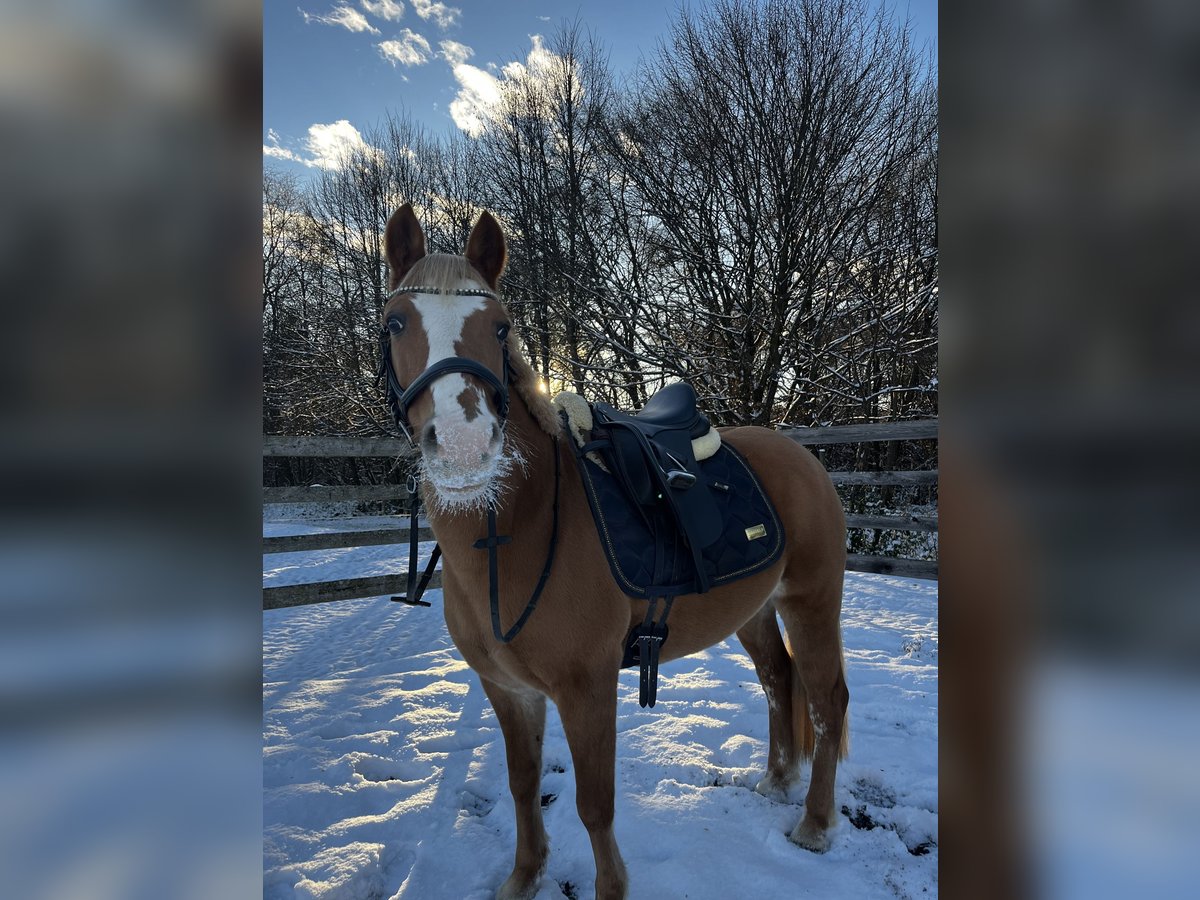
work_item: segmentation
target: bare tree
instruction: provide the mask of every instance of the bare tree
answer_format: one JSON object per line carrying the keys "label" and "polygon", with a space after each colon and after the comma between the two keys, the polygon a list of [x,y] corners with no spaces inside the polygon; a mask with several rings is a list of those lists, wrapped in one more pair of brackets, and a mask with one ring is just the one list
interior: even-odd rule
{"label": "bare tree", "polygon": [[[828,392],[841,398],[840,410],[889,393],[870,371],[874,322],[892,315],[891,298],[870,291],[874,260],[865,245],[871,223],[897,194],[935,127],[925,73],[904,29],[859,0],[722,0],[701,16],[685,11],[653,62],[642,71],[640,89],[617,120],[612,145],[630,147],[621,156],[636,196],[636,210],[659,245],[657,344],[648,349],[698,386],[722,421],[771,425],[784,413],[812,419],[807,396]],[[858,371],[865,341],[868,372]]]}

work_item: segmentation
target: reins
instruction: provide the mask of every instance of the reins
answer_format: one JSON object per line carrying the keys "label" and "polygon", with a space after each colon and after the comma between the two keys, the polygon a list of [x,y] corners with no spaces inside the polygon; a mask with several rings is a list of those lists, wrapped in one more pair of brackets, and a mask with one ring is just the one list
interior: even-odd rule
{"label": "reins", "polygon": [[419,582],[417,580],[418,558],[420,493],[416,477],[410,474],[406,484],[411,500],[410,519],[409,563],[407,573],[408,581],[405,595],[391,596],[392,601],[405,603],[409,605],[430,607],[431,604],[420,599],[432,578],[437,563],[441,555],[440,544],[435,543],[434,549]]}
{"label": "reins", "polygon": [[541,575],[529,600],[515,624],[506,633],[502,630],[499,611],[498,580],[498,547],[512,542],[511,536],[497,536],[495,506],[490,503],[488,509],[488,538],[476,541],[473,545],[474,549],[488,549],[489,589],[489,601],[493,632],[497,640],[505,644],[511,642],[523,628],[536,607],[550,574],[555,557],[559,528],[559,507],[561,466],[559,449],[556,440],[551,437],[555,463],[555,485],[552,533],[545,563]]}

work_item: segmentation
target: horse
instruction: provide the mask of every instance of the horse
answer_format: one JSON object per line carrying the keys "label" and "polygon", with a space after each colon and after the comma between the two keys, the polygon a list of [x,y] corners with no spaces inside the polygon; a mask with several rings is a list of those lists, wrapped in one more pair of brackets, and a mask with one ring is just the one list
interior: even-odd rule
{"label": "horse", "polygon": [[[507,255],[504,233],[492,214],[484,210],[471,230],[463,255],[426,253],[425,237],[410,203],[391,215],[384,233],[390,292],[382,310],[381,347],[397,392],[391,412],[417,449],[422,501],[443,555],[443,604],[447,629],[463,658],[477,674],[501,726],[518,831],[512,872],[496,891],[500,900],[534,897],[550,853],[539,800],[546,698],[556,703],[575,769],[578,812],[594,850],[596,898],[625,898],[629,878],[614,836],[617,685],[625,638],[641,620],[645,604],[622,593],[610,572],[560,418],[522,352],[513,323],[498,295]],[[841,503],[824,468],[811,453],[785,436],[760,426],[722,429],[719,436],[748,460],[777,511],[787,541],[776,563],[739,581],[677,600],[661,658],[664,662],[698,652],[736,633],[751,658],[767,700],[769,720],[768,766],[755,790],[782,801],[799,778],[801,760],[812,760],[803,816],[788,837],[803,849],[823,853],[830,845],[837,761],[847,753],[847,699],[840,621],[845,553],[845,523]]]}

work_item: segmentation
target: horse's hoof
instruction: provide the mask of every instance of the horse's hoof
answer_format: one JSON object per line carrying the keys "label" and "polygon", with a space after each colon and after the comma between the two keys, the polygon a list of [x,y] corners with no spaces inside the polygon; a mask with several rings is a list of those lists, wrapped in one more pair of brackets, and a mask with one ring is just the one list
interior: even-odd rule
{"label": "horse's hoof", "polygon": [[755,786],[755,792],[775,802],[788,803],[793,783],[769,772]]}
{"label": "horse's hoof", "polygon": [[526,873],[513,872],[496,893],[496,900],[531,900],[537,894],[545,868],[544,864],[541,870],[531,877]]}
{"label": "horse's hoof", "polygon": [[500,888],[496,894],[496,900],[531,900],[537,893],[540,884],[537,880],[531,884],[525,880],[514,882],[514,878],[510,877]]}
{"label": "horse's hoof", "polygon": [[830,848],[830,840],[827,829],[814,823],[807,815],[789,835],[789,839],[801,847],[815,853],[824,853]]}

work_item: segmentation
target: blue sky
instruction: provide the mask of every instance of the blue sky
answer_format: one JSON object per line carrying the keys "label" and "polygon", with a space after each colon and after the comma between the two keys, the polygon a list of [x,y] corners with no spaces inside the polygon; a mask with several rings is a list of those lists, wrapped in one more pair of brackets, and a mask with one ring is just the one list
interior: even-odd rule
{"label": "blue sky", "polygon": [[[640,56],[652,54],[659,38],[665,36],[679,6],[676,0],[578,0],[569,3],[552,0],[267,0],[264,5],[264,163],[303,174],[334,163],[341,149],[359,142],[359,133],[381,120],[388,110],[403,110],[436,135],[470,125],[470,97],[487,93],[508,63],[531,63],[543,38],[549,39],[561,23],[576,18],[595,33],[607,50],[615,74],[631,73]],[[937,41],[937,0],[899,0],[901,15],[907,9],[917,43]],[[703,8],[704,0],[693,0],[692,7]]]}

